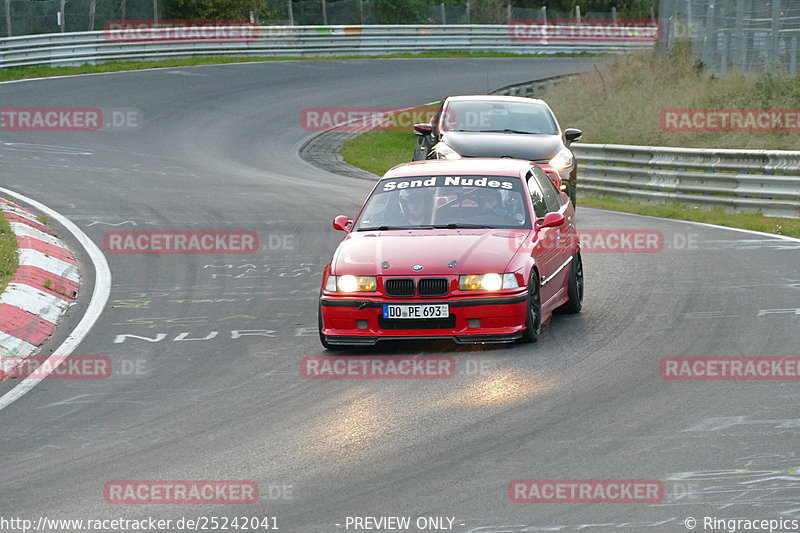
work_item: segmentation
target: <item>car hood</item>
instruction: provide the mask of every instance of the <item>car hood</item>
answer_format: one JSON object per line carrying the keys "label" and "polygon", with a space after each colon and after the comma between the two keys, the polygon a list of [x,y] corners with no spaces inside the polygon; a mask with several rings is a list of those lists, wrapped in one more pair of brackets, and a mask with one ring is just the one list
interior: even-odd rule
{"label": "car hood", "polygon": [[[411,276],[440,275],[491,272],[502,272],[531,230],[498,229],[494,230],[434,230],[399,230],[379,232],[358,232],[349,234],[339,246],[332,262],[332,274]],[[420,265],[424,268],[420,271],[411,270],[414,265]],[[455,261],[455,267],[447,266]]]}
{"label": "car hood", "polygon": [[445,132],[442,137],[442,141],[464,157],[507,157],[539,162],[551,160],[564,146],[561,135],[497,133],[463,132]]}

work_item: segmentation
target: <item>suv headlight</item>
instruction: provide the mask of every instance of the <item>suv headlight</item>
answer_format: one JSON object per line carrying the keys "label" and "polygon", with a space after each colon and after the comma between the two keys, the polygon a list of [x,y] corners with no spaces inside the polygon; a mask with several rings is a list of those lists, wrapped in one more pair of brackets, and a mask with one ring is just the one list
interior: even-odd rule
{"label": "suv headlight", "polygon": [[572,167],[573,163],[573,157],[572,153],[569,149],[565,147],[553,158],[549,161],[549,165],[553,167],[561,174],[566,170]]}
{"label": "suv headlight", "polygon": [[433,151],[436,156],[436,159],[461,159],[460,154],[453,149],[444,142],[439,142],[433,147]]}

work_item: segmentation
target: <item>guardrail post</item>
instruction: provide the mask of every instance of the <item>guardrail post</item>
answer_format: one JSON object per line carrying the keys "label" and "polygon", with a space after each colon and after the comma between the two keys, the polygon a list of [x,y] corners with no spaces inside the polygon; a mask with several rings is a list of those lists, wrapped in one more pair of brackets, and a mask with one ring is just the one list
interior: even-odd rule
{"label": "guardrail post", "polygon": [[294,25],[293,12],[293,1],[291,0],[287,0],[288,6],[288,11],[289,25]]}
{"label": "guardrail post", "polygon": [[674,36],[674,7],[671,0],[660,0],[659,5],[659,22],[662,27],[662,34],[661,39],[655,44],[656,55],[660,57],[672,48]]}
{"label": "guardrail post", "polygon": [[706,69],[709,69],[713,66],[714,50],[716,46],[716,35],[714,30],[715,14],[715,3],[711,3],[707,6],[704,43],[702,57],[702,61]]}
{"label": "guardrail post", "polygon": [[747,42],[747,38],[744,32],[744,20],[745,0],[737,0],[736,9],[736,13],[734,25],[734,32],[732,45],[734,58],[733,59],[734,70],[743,74],[746,70]]}
{"label": "guardrail post", "polygon": [[441,23],[444,25],[448,24],[447,23],[446,18],[446,12],[444,2],[440,3],[440,9],[442,21]]}
{"label": "guardrail post", "polygon": [[155,23],[157,23],[159,19],[158,10],[158,0],[153,0],[153,19]]}
{"label": "guardrail post", "polygon": [[769,68],[773,71],[777,70],[779,57],[778,47],[779,49],[780,27],[780,0],[772,0],[772,17],[770,43],[769,56]]}
{"label": "guardrail post", "polygon": [[61,0],[60,4],[59,19],[60,30],[62,33],[65,32],[65,8],[66,0]]}
{"label": "guardrail post", "polygon": [[328,22],[326,0],[322,0],[322,24],[327,26]]}
{"label": "guardrail post", "polygon": [[12,36],[11,16],[10,5],[10,0],[5,0],[6,19],[7,29],[7,34],[9,37]]}
{"label": "guardrail post", "polygon": [[95,18],[96,6],[96,1],[98,0],[91,0],[89,7],[89,31],[93,31],[94,29]]}

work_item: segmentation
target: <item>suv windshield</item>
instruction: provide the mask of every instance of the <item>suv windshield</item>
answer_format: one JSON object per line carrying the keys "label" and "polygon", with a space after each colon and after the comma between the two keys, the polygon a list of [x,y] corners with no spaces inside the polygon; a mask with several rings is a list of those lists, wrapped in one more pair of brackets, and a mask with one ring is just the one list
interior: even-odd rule
{"label": "suv windshield", "polygon": [[508,133],[559,135],[559,131],[548,107],[540,103],[476,101],[456,101],[448,103],[442,118],[442,131],[491,132]]}
{"label": "suv windshield", "polygon": [[524,190],[520,178],[501,176],[434,176],[383,180],[373,192],[353,226],[356,231],[404,229],[456,228],[530,228],[527,204],[524,200]]}

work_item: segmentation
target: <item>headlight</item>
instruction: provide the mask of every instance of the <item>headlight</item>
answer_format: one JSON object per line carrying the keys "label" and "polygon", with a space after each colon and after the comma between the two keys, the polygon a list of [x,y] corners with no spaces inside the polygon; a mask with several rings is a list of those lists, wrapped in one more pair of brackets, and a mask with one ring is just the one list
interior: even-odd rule
{"label": "headlight", "polygon": [[443,142],[439,142],[432,148],[435,154],[437,159],[461,159],[460,154]]}
{"label": "headlight", "polygon": [[363,276],[344,275],[340,276],[329,276],[327,280],[325,290],[333,292],[339,291],[342,292],[374,292],[377,288],[377,280],[375,276]]}
{"label": "headlight", "polygon": [[560,173],[568,169],[572,166],[573,162],[573,156],[568,148],[564,148],[553,158],[549,161],[549,165],[553,167]]}
{"label": "headlight", "polygon": [[498,273],[488,273],[480,275],[462,275],[459,279],[459,289],[464,291],[477,290],[485,290],[494,291],[502,289],[518,288],[519,286],[516,276],[512,273],[496,274]]}

